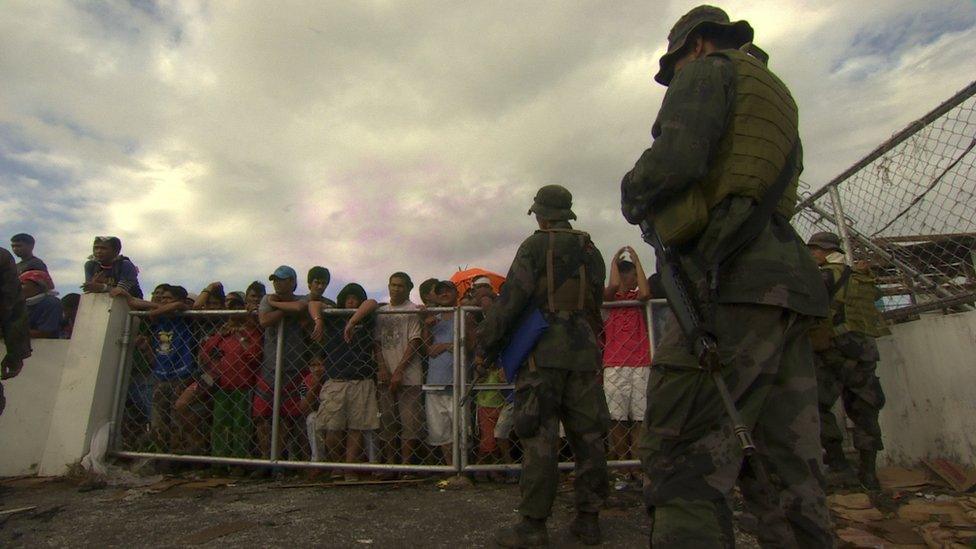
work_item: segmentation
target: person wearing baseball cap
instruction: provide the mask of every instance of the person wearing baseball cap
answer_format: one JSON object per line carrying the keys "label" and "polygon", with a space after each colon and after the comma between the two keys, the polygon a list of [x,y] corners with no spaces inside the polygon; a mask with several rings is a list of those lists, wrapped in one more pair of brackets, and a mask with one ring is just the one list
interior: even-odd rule
{"label": "person wearing baseball cap", "polygon": [[[289,265],[280,265],[269,276],[274,292],[263,296],[258,307],[258,321],[263,330],[263,357],[259,376],[255,386],[252,413],[254,417],[258,445],[265,458],[269,457],[272,410],[278,348],[278,330],[283,329],[281,392],[280,440],[284,441],[283,448],[289,459],[302,459],[308,448],[298,442],[304,438],[304,420],[301,409],[301,387],[306,366],[305,355],[306,346],[302,321],[307,315],[307,309],[295,293],[297,286],[297,272]],[[268,470],[259,470],[255,475],[266,474]]]}
{"label": "person wearing baseball cap", "polygon": [[686,343],[688,336],[679,324],[669,321],[654,354],[653,367],[667,376],[649,385],[640,446],[647,449],[642,464],[648,480],[645,498],[652,517],[651,545],[655,547],[696,546],[710,547],[734,545],[729,496],[737,482],[749,506],[759,510],[759,543],[764,546],[830,547],[835,542],[816,467],[822,457],[815,427],[817,412],[816,377],[807,331],[815,320],[827,316],[827,296],[810,253],[788,224],[797,204],[798,179],[802,166],[798,108],[788,87],[767,67],[769,57],[752,43],[755,31],[747,21],[733,19],[721,8],[701,4],[680,17],[668,33],[666,51],[659,61],[654,80],[668,89],[651,130],[653,142],[621,180],[621,212],[627,221],[655,234],[659,243],[668,247],[691,288],[710,288],[699,308],[707,313],[704,324],[718,343],[725,381],[746,426],[764,442],[743,468],[743,455],[712,381]]}

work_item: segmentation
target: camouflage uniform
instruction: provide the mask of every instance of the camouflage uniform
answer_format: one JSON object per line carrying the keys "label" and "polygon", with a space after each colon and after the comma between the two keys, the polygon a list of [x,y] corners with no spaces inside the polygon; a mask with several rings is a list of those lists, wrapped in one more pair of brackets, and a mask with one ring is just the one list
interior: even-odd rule
{"label": "camouflage uniform", "polygon": [[[14,370],[19,371],[22,361],[30,356],[32,352],[30,344],[29,327],[26,306],[21,290],[21,286],[15,261],[10,252],[0,247],[0,328],[6,349],[6,354],[3,360],[3,377],[8,379],[8,370],[15,375]],[[5,406],[5,400],[2,383],[0,386],[0,414]]]}
{"label": "camouflage uniform", "polygon": [[[883,448],[878,417],[886,399],[875,371],[880,357],[874,336],[884,335],[888,332],[873,302],[880,295],[869,274],[850,271],[844,264],[839,238],[834,233],[816,233],[808,242],[809,247],[819,248],[827,253],[821,272],[824,284],[832,298],[829,317],[811,332],[815,352],[822,446],[825,450],[825,463],[832,471],[846,476],[851,470],[843,451],[843,432],[833,413],[833,407],[838,398],[842,398],[845,412],[854,424],[853,442],[860,455],[861,482],[870,488],[878,488],[875,470],[876,453]],[[865,294],[862,299],[856,299],[853,293]]]}
{"label": "camouflage uniform", "polygon": [[[816,382],[807,332],[815,317],[826,316],[827,300],[814,263],[787,220],[794,206],[796,184],[802,164],[794,113],[793,131],[769,138],[783,140],[778,156],[756,156],[772,167],[766,186],[784,166],[790,147],[797,148],[792,176],[775,215],[753,240],[718,268],[714,286],[706,278],[707,258],[716,257],[727,236],[743,229],[758,200],[733,191],[708,207],[703,228],[689,243],[675,248],[696,299],[709,312],[710,327],[717,340],[725,381],[745,424],[751,428],[757,448],[756,455],[769,475],[769,485],[759,482],[748,461],[743,468],[743,456],[711,378],[699,365],[672,313],[655,353],[647,391],[648,403],[639,450],[649,482],[645,495],[652,522],[651,545],[655,547],[733,546],[732,515],[727,502],[741,472],[740,486],[747,504],[764,526],[758,534],[763,545],[821,547],[834,545],[821,482]],[[691,60],[676,75],[672,66],[688,35],[705,24],[726,28],[744,48],[752,39],[752,29],[744,20],[732,24],[723,10],[703,5],[686,14],[670,32],[669,47],[656,80],[669,87],[652,132],[655,141],[622,181],[622,211],[629,222],[638,223],[674,199],[704,186],[707,181],[740,173],[714,169],[727,153],[737,150],[739,134],[730,121],[741,112],[737,103],[738,67],[760,63],[736,50]],[[774,84],[781,100],[779,112],[796,111],[786,87],[762,66],[763,77]]]}
{"label": "camouflage uniform", "polygon": [[[586,233],[572,231],[567,220],[576,218],[571,211],[571,193],[558,185],[541,188],[530,212],[550,222],[549,229],[537,231],[522,243],[511,266],[500,296],[491,306],[479,328],[480,341],[489,357],[499,351],[525,311],[539,306],[550,325],[536,345],[527,364],[523,365],[516,380],[515,403],[515,428],[524,449],[523,470],[520,483],[522,498],[519,508],[520,515],[542,525],[550,514],[558,483],[559,424],[561,420],[576,460],[575,490],[577,511],[591,517],[594,525],[597,513],[608,492],[608,477],[604,442],[609,422],[609,412],[599,379],[601,357],[593,326],[599,319],[605,273],[604,260]],[[557,286],[555,294],[549,291],[547,257],[549,245],[553,245],[552,266]],[[579,297],[580,307],[555,306],[567,296],[574,305]],[[585,284],[581,280],[579,270],[584,268]]]}

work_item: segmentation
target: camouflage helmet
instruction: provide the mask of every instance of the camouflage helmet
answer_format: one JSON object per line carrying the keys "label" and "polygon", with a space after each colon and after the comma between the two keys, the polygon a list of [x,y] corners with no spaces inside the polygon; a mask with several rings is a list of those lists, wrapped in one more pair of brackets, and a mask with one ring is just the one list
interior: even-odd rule
{"label": "camouflage helmet", "polygon": [[668,87],[674,75],[674,65],[677,57],[685,45],[688,38],[694,31],[707,26],[728,28],[737,48],[753,40],[754,32],[750,24],[743,20],[732,22],[726,12],[720,8],[708,5],[701,5],[694,8],[679,19],[672,28],[668,36],[668,50],[661,58],[659,62],[660,68],[654,79],[661,84]]}
{"label": "camouflage helmet", "polygon": [[539,189],[535,196],[533,204],[527,212],[529,214],[535,213],[539,218],[549,221],[563,221],[576,219],[576,215],[571,211],[572,203],[572,194],[564,187],[560,185],[548,185]]}
{"label": "camouflage helmet", "polygon": [[824,250],[841,252],[843,251],[840,237],[832,232],[818,232],[811,236],[807,243],[807,247],[816,247]]}

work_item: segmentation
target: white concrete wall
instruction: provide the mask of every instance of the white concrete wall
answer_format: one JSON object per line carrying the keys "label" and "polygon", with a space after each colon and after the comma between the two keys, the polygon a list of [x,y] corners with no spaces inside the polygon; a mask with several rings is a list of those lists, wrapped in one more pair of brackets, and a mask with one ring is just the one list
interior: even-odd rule
{"label": "white concrete wall", "polygon": [[122,299],[113,300],[104,294],[89,294],[82,297],[76,319],[72,339],[67,341],[33,340],[34,353],[25,363],[24,369],[19,376],[4,383],[8,401],[7,408],[0,418],[0,476],[27,474],[58,475],[65,473],[70,465],[77,462],[87,453],[91,438],[97,429],[110,419],[121,352],[121,341],[128,308]]}
{"label": "white concrete wall", "polygon": [[886,450],[881,456],[891,464],[912,464],[929,457],[944,457],[969,466],[976,466],[976,311],[958,314],[926,316],[919,320],[894,326],[892,335],[878,340],[881,358],[877,371],[888,401],[881,414],[880,421]]}
{"label": "white concrete wall", "polygon": [[[5,410],[0,419],[0,476],[17,476],[37,473],[47,441],[52,412],[59,389],[62,371],[69,346],[69,340],[32,340],[33,355],[25,361],[24,369],[17,377],[3,382],[7,402]],[[6,351],[0,342],[0,356],[4,356]]]}

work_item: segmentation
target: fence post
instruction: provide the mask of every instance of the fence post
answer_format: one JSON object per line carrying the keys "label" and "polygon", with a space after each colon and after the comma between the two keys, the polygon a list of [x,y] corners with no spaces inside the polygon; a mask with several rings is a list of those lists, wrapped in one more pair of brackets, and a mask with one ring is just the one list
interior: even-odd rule
{"label": "fence post", "polygon": [[463,390],[460,384],[464,374],[462,363],[466,356],[465,350],[463,310],[457,305],[454,311],[454,326],[455,336],[453,342],[453,365],[452,406],[454,413],[452,417],[452,462],[455,472],[460,474],[463,469],[461,456],[467,452],[461,450],[462,438],[460,429],[463,412],[460,407],[460,400]]}
{"label": "fence post", "polygon": [[466,315],[462,306],[456,307],[457,319],[456,324],[459,336],[455,340],[460,351],[455,355],[455,378],[456,382],[454,388],[455,426],[454,441],[455,469],[458,474],[462,473],[468,465],[467,429],[468,409],[467,402],[464,407],[460,407],[460,397],[466,393],[467,382],[466,375],[467,369],[466,336]]}
{"label": "fence post", "polygon": [[655,345],[655,340],[653,320],[653,309],[654,305],[652,301],[647,301],[645,304],[645,316],[648,333],[649,351],[651,360],[653,360],[653,356]]}
{"label": "fence post", "polygon": [[280,414],[283,355],[285,320],[283,317],[279,322],[277,328],[277,334],[275,364],[275,370],[273,392],[273,402],[272,415],[270,459],[271,462],[275,462],[279,459],[278,442],[280,434],[279,430]]}
{"label": "fence post", "polygon": [[109,435],[109,448],[113,449],[117,448],[118,438],[121,428],[121,424],[126,396],[122,393],[126,392],[128,376],[127,366],[129,365],[128,352],[133,317],[127,314],[121,339],[121,346],[112,411],[110,418],[111,426]]}
{"label": "fence post", "polygon": [[845,255],[845,262],[849,267],[853,267],[854,259],[853,255],[854,251],[850,237],[847,228],[847,224],[839,193],[836,186],[830,186],[828,190],[834,213],[835,219],[835,223],[838,229],[839,235],[843,243]]}

